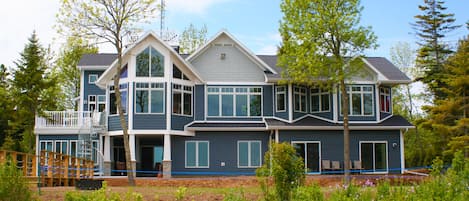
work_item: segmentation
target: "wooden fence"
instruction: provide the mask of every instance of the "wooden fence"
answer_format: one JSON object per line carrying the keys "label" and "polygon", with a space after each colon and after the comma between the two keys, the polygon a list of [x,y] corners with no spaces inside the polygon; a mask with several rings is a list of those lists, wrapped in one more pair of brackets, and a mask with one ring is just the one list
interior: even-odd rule
{"label": "wooden fence", "polygon": [[42,186],[67,186],[74,185],[77,180],[88,178],[93,178],[94,172],[94,162],[83,158],[79,158],[54,152],[45,151],[41,151],[39,155],[30,154],[12,151],[0,150],[0,163],[10,162],[16,166],[23,174],[26,177],[32,181],[37,181]]}

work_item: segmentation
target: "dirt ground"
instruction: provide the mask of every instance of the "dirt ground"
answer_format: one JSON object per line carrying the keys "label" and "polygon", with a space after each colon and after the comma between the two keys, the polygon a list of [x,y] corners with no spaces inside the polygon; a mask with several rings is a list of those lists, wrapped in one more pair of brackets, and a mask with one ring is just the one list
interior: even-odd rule
{"label": "dirt ground", "polygon": [[[185,186],[187,190],[183,200],[223,200],[224,196],[231,194],[238,194],[242,193],[251,200],[256,200],[262,195],[256,176],[237,176],[235,177],[219,177],[175,178],[168,179],[156,178],[136,178],[136,187],[127,187],[127,177],[115,178],[109,178],[103,179],[108,183],[108,193],[118,193],[122,197],[129,192],[136,192],[141,194],[145,200],[176,200],[175,196],[178,189]],[[418,183],[426,177],[403,175],[353,175],[353,182],[358,185],[363,185],[366,181],[376,183],[388,179],[391,183],[408,184]],[[73,191],[78,191],[73,187],[44,187],[40,189],[39,200],[51,201],[56,200],[64,200],[66,192]],[[318,175],[316,176],[307,176],[306,184],[316,183],[323,187],[337,187],[342,185],[343,175]],[[37,188],[33,189],[38,192]]]}

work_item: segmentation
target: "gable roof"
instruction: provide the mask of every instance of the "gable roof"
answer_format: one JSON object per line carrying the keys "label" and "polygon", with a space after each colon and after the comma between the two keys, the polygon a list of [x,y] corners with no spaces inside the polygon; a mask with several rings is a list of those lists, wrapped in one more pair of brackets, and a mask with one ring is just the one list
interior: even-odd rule
{"label": "gable roof", "polygon": [[[154,32],[150,31],[145,34],[129,47],[125,49],[123,53],[122,54],[122,58],[128,54],[129,54],[130,50],[131,50],[147,38],[152,37],[166,48],[169,50],[170,54],[174,55],[178,60],[189,68],[194,74],[199,81],[203,82],[202,78],[191,64],[181,57],[181,55],[175,51],[172,47],[165,42],[160,39]],[[106,69],[106,70],[101,77],[97,80],[96,85],[102,88],[104,88],[106,84],[106,81],[110,80],[113,76],[116,69],[117,64],[118,60],[116,59],[109,65],[112,66]]]}
{"label": "gable roof", "polygon": [[267,64],[262,60],[259,58],[245,46],[226,30],[221,30],[213,37],[210,40],[200,47],[186,59],[190,62],[192,61],[199,56],[206,50],[207,50],[214,41],[224,35],[226,35],[229,39],[233,40],[237,47],[239,47],[242,52],[250,59],[255,63],[261,66],[265,69],[261,69],[264,71],[266,70],[271,72],[272,73],[277,74],[277,71],[272,68],[272,66]]}

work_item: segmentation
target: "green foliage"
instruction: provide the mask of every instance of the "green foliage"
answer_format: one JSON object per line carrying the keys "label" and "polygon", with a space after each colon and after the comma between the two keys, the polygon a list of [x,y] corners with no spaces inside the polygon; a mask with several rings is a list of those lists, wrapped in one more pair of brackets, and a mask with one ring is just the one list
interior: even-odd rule
{"label": "green foliage", "polygon": [[107,183],[103,181],[103,185],[101,189],[90,192],[71,191],[67,192],[65,196],[65,201],[143,201],[143,197],[141,194],[134,192],[130,191],[125,194],[123,198],[117,193],[110,192],[107,188]]}
{"label": "green foliage", "polygon": [[9,73],[7,67],[1,63],[0,68],[0,146],[3,145],[4,141],[7,136],[9,128],[8,123],[10,119],[13,112],[13,105],[11,99],[12,99],[10,91],[10,80],[8,79]]}
{"label": "green foliage", "polygon": [[175,199],[178,201],[180,201],[184,199],[186,195],[187,189],[186,187],[180,187],[176,190],[175,195]]}
{"label": "green foliage", "polygon": [[295,201],[306,201],[304,200],[313,201],[320,201],[324,200],[324,196],[319,185],[315,183],[314,183],[310,186],[304,186],[298,187],[294,193],[293,192],[292,200]]}
{"label": "green foliage", "polygon": [[248,201],[248,200],[245,195],[244,190],[241,188],[236,191],[236,189],[233,189],[229,192],[224,195],[223,201]]}
{"label": "green foliage", "polygon": [[418,67],[421,68],[424,73],[422,80],[425,84],[427,84],[432,94],[436,100],[443,100],[446,96],[444,92],[439,89],[445,87],[445,83],[443,81],[446,77],[444,70],[443,64],[445,60],[453,51],[447,46],[443,40],[446,34],[460,27],[460,25],[454,25],[455,20],[454,18],[454,14],[445,12],[447,8],[443,5],[445,1],[435,0],[424,0],[424,4],[419,6],[419,8],[422,13],[414,17],[416,21],[413,27],[417,36],[420,40],[418,43],[420,47],[418,51],[417,60]]}
{"label": "green foliage", "polygon": [[372,193],[370,189],[365,188],[361,188],[358,186],[351,184],[351,185],[339,188],[330,195],[329,200],[334,201],[355,201],[368,200],[372,200]]}
{"label": "green foliage", "polygon": [[7,162],[0,165],[0,201],[27,201],[32,200],[32,193],[23,177],[22,172],[17,169],[15,165],[14,166],[11,162]]}
{"label": "green foliage", "polygon": [[436,157],[433,161],[432,166],[430,171],[431,173],[431,175],[435,176],[439,176],[442,172],[444,167],[444,163],[443,160],[440,159],[440,157]]}
{"label": "green foliage", "polygon": [[[291,144],[285,143],[270,143],[270,150],[265,154],[263,166],[257,169],[256,173],[258,177],[266,200],[276,199],[283,200],[291,200],[293,191],[304,184],[305,178],[305,168],[303,159],[297,155],[295,150]],[[275,190],[269,190],[267,176],[272,176],[275,188]]]}
{"label": "green foliage", "polygon": [[197,50],[197,48],[204,44],[207,40],[207,27],[205,24],[202,28],[198,29],[191,23],[182,33],[180,39],[179,37],[180,53],[187,54],[191,54]]}

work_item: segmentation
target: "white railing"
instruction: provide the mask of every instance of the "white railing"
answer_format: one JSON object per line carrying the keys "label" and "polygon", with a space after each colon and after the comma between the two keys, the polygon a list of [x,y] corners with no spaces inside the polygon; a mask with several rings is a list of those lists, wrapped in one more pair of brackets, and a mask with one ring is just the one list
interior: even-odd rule
{"label": "white railing", "polygon": [[78,128],[76,129],[83,128],[89,128],[93,126],[105,126],[104,116],[102,112],[78,111],[46,111],[40,116],[36,116],[36,120],[35,125],[36,128]]}

